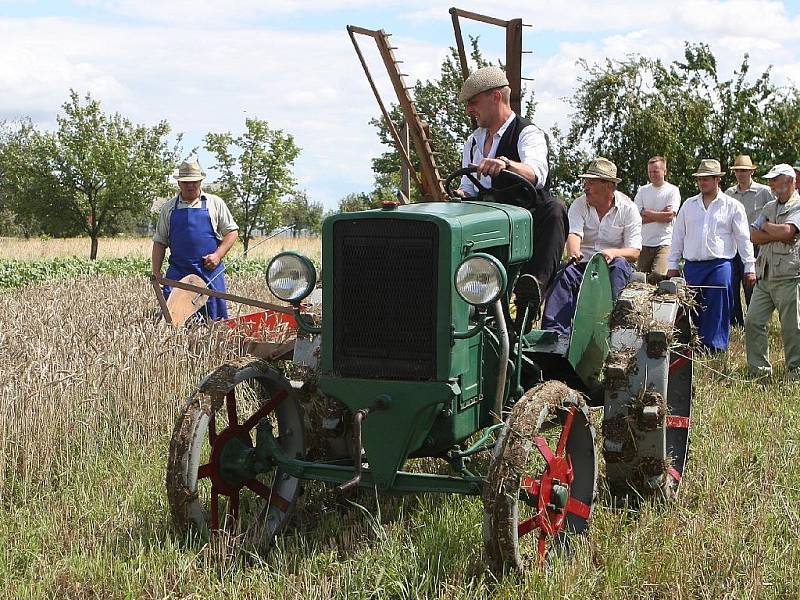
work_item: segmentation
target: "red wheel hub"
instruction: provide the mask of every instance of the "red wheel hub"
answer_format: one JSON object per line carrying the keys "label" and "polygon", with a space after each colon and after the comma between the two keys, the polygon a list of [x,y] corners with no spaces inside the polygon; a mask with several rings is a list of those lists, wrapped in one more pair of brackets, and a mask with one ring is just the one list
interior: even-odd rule
{"label": "red wheel hub", "polygon": [[231,481],[224,478],[222,472],[222,454],[229,443],[239,443],[251,448],[253,444],[250,432],[258,423],[263,418],[273,411],[280,402],[289,394],[284,390],[279,390],[252,415],[241,424],[238,423],[237,405],[235,391],[231,390],[226,394],[225,405],[229,425],[221,432],[217,434],[215,415],[211,415],[208,426],[208,436],[211,447],[209,462],[199,467],[197,476],[198,480],[206,478],[211,479],[210,504],[210,528],[212,533],[220,530],[219,495],[228,496],[226,519],[224,523],[224,528],[233,528],[239,519],[240,497],[241,490],[246,487],[272,505],[285,512],[289,507],[289,502],[255,478],[246,479],[239,481]]}
{"label": "red wheel hub", "polygon": [[555,451],[551,449],[546,440],[540,436],[534,437],[534,442],[546,464],[538,479],[530,475],[524,475],[521,480],[520,488],[535,498],[536,514],[518,524],[518,538],[538,529],[538,552],[541,560],[545,558],[547,538],[565,529],[567,512],[588,519],[590,512],[590,506],[570,496],[574,474],[571,460],[566,454],[566,446],[577,409],[573,404],[569,406]]}

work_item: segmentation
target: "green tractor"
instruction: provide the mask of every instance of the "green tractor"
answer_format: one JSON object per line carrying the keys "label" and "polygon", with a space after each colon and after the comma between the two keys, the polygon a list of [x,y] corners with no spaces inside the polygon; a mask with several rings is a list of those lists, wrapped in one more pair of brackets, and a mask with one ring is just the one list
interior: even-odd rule
{"label": "green tractor", "polygon": [[[251,548],[266,549],[287,524],[305,479],[329,483],[340,493],[363,487],[387,493],[453,493],[483,497],[485,557],[495,566],[523,569],[587,530],[598,493],[598,454],[603,453],[610,497],[632,502],[656,496],[670,498],[677,493],[686,462],[692,388],[689,323],[682,281],[668,279],[658,287],[632,282],[614,304],[606,262],[600,254],[590,259],[579,295],[572,333],[568,338],[551,331],[518,332],[509,314],[510,297],[521,268],[532,256],[532,214],[526,209],[492,202],[490,188],[477,200],[408,204],[385,203],[382,209],[328,216],[323,226],[322,316],[315,323],[300,307],[317,286],[315,269],[309,259],[291,251],[277,255],[268,266],[267,283],[274,295],[290,304],[300,332],[287,362],[255,360],[221,366],[206,377],[188,399],[174,429],[167,470],[167,488],[173,517],[179,527],[237,531]],[[430,473],[407,467],[413,464],[440,465]],[[597,443],[594,423],[599,421],[602,406],[602,443]]]}

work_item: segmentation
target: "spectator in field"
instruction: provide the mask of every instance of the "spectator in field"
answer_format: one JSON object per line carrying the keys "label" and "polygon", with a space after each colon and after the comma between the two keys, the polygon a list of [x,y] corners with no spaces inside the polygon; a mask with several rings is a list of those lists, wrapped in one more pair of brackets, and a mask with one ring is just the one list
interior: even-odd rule
{"label": "spectator in field", "polygon": [[[207,282],[214,280],[208,287],[212,290],[225,291],[224,265],[222,260],[237,239],[238,228],[229,209],[220,197],[202,191],[201,186],[205,173],[197,161],[186,161],[181,164],[176,177],[180,190],[174,199],[169,200],[162,206],[153,240],[151,263],[153,274],[160,276],[166,249],[170,248],[169,265],[165,276],[170,279],[178,280],[190,274],[198,275]],[[227,318],[227,309],[224,299],[211,297],[206,304],[207,316],[212,320]],[[172,289],[165,285],[164,293],[167,297]]]}
{"label": "spectator in field", "polygon": [[605,158],[599,157],[592,161],[585,173],[579,176],[583,181],[585,193],[573,202],[569,210],[569,232],[566,242],[566,254],[570,261],[554,280],[545,303],[542,319],[542,329],[553,330],[565,335],[570,334],[576,306],[577,296],[587,263],[594,254],[601,253],[609,264],[613,296],[615,300],[632,276],[632,264],[639,258],[642,242],[642,222],[637,207],[629,197],[616,189],[618,181],[616,164]]}
{"label": "spectator in field", "polygon": [[[516,303],[518,307],[534,304],[538,307],[543,292],[549,284],[559,264],[568,229],[567,212],[563,202],[550,195],[549,188],[549,144],[545,133],[537,126],[513,112],[510,105],[511,88],[503,70],[497,67],[486,67],[475,70],[465,81],[459,95],[459,101],[466,103],[466,112],[475,119],[478,127],[467,139],[463,147],[462,167],[476,166],[478,179],[484,187],[515,190],[506,194],[501,193],[493,199],[502,203],[521,205],[531,211],[533,223],[533,257],[522,269],[521,273],[534,276],[520,279],[515,289]],[[457,194],[463,197],[477,197],[478,189],[467,177],[463,177]],[[521,176],[535,186],[536,196],[519,191],[519,183],[508,172]]]}
{"label": "spectator in field", "polygon": [[796,160],[794,164],[793,169],[795,172],[795,186],[798,191],[800,191],[800,160]]}
{"label": "spectator in field", "polygon": [[750,370],[758,374],[771,375],[772,366],[768,358],[768,344],[767,325],[776,309],[780,320],[786,370],[789,378],[800,381],[800,299],[800,211],[800,196],[795,188],[796,182],[794,169],[786,163],[774,166],[764,177],[768,181],[775,198],[763,208],[760,215],[751,225],[751,238],[761,249],[756,265],[758,278],[745,319],[745,332],[747,363]]}
{"label": "spectator in field", "polygon": [[733,302],[732,281],[733,260],[737,253],[741,255],[744,265],[744,282],[752,286],[755,282],[754,256],[745,209],[740,202],[721,192],[719,186],[723,173],[719,161],[712,159],[703,159],[694,175],[701,194],[688,198],[681,208],[675,221],[669,258],[668,277],[679,276],[678,267],[680,260],[684,260],[684,276],[688,284],[696,287],[696,306],[693,315],[703,346],[710,352],[724,351],[728,347],[730,328],[730,313]]}
{"label": "spectator in field", "polygon": [[638,271],[663,276],[667,273],[667,260],[670,248],[673,222],[680,206],[681,198],[679,189],[674,185],[665,181],[666,169],[666,159],[661,156],[655,156],[649,159],[647,168],[650,183],[639,188],[634,200],[642,219],[642,248],[637,265]]}
{"label": "spectator in field", "polygon": [[[738,184],[726,189],[725,194],[738,200],[745,208],[748,223],[752,223],[761,212],[762,208],[773,199],[769,187],[754,181],[752,177],[756,169],[749,155],[741,155],[736,157],[734,163],[730,168],[734,173]],[[744,326],[744,319],[741,298],[741,288],[744,287],[745,301],[749,305],[753,287],[741,284],[744,272],[744,266],[741,256],[737,253],[733,263],[733,276],[732,280],[733,302],[731,316],[731,325]],[[758,257],[758,246],[754,244],[754,255]]]}

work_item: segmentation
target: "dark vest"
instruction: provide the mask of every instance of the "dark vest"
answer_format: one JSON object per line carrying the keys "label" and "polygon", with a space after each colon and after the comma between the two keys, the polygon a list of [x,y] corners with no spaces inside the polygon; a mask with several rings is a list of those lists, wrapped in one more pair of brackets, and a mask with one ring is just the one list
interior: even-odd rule
{"label": "dark vest", "polygon": [[[548,169],[548,173],[543,189],[537,188],[536,198],[530,198],[529,192],[520,189],[516,178],[503,172],[492,179],[492,187],[501,191],[495,196],[494,201],[521,206],[533,211],[542,203],[551,199],[549,191],[551,179],[551,169]],[[531,121],[516,115],[503,134],[499,142],[495,157],[503,156],[518,163],[520,159],[518,147],[519,138],[522,131],[525,127],[532,125]],[[474,150],[477,143],[473,136],[470,152],[470,162],[473,162]],[[544,131],[547,148],[547,162],[550,163],[550,143],[547,135]],[[502,193],[503,189],[513,187],[508,193]]]}

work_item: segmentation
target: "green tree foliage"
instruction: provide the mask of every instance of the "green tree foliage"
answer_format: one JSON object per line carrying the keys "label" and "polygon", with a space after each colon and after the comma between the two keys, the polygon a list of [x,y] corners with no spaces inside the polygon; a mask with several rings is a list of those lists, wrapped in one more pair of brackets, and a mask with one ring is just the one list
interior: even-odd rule
{"label": "green tree foliage", "polygon": [[297,236],[301,230],[305,229],[318,235],[321,233],[321,226],[323,215],[323,208],[321,203],[309,201],[307,194],[303,191],[299,191],[294,193],[290,199],[281,207],[281,224],[285,226],[293,226],[292,235]]}
{"label": "green tree foliage", "polygon": [[119,232],[126,224],[146,219],[153,199],[169,191],[168,177],[178,156],[177,145],[171,149],[166,141],[171,128],[165,120],[152,127],[135,124],[118,114],[108,115],[101,111],[100,103],[87,94],[83,99],[72,89],[69,100],[62,105],[63,113],[57,116],[57,130],[53,132],[39,131],[28,120],[6,131],[0,149],[3,191],[8,194],[20,227],[31,232],[39,231],[56,236],[86,234],[91,239],[90,258],[96,259],[99,237]]}
{"label": "green tree foliage", "polygon": [[281,219],[281,202],[286,196],[294,193],[296,183],[292,171],[294,161],[301,150],[295,144],[293,136],[277,129],[271,129],[266,121],[249,117],[245,122],[246,131],[235,139],[231,133],[208,133],[205,138],[205,149],[216,157],[216,166],[221,174],[218,182],[225,191],[224,196],[231,201],[229,205],[239,227],[239,235],[246,253],[251,238],[257,229],[270,230],[279,224]]}
{"label": "green tree foliage", "polygon": [[376,194],[371,195],[364,193],[351,193],[340,199],[338,206],[338,212],[355,212],[379,207],[380,201]]}
{"label": "green tree foliage", "polygon": [[701,158],[715,158],[728,166],[737,154],[750,154],[754,161],[764,166],[794,160],[800,150],[800,105],[797,89],[781,89],[771,82],[769,69],[755,78],[749,77],[749,57],[745,54],[741,64],[730,79],[724,79],[718,71],[717,61],[707,45],[686,43],[684,60],[665,65],[662,61],[633,55],[622,61],[607,60],[601,65],[580,61],[586,72],[570,102],[576,110],[566,142],[567,147],[588,147],[593,154],[606,156],[616,163],[623,181],[619,186],[630,193],[647,181],[646,166],[649,156],[664,155],[668,160],[668,179],[680,187],[684,198],[697,192],[692,176]]}

